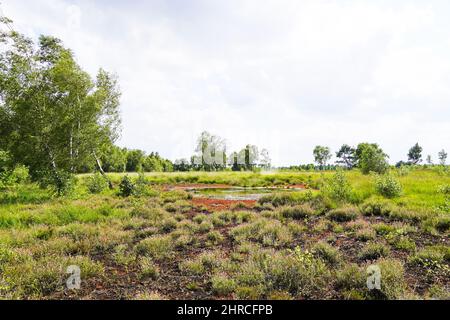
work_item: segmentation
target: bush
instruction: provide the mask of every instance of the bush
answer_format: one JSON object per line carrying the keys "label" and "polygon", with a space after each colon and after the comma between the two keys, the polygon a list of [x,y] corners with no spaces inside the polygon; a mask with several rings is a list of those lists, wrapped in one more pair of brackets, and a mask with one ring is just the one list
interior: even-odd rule
{"label": "bush", "polygon": [[341,261],[341,256],[339,252],[339,250],[324,242],[320,242],[315,245],[314,245],[312,249],[312,253],[317,257],[321,259],[326,263],[331,266],[338,266]]}
{"label": "bush", "polygon": [[87,178],[87,187],[90,193],[94,194],[98,194],[102,192],[106,189],[108,188],[108,182],[100,173],[96,173]]}
{"label": "bush", "polygon": [[138,196],[144,196],[149,194],[147,179],[143,173],[139,173],[138,177],[135,182],[134,185],[134,189],[132,193],[133,195]]}
{"label": "bush", "polygon": [[365,246],[362,250],[358,256],[360,260],[375,260],[379,258],[388,256],[390,252],[390,248],[382,244],[374,243],[370,243]]}
{"label": "bush", "polygon": [[27,182],[29,179],[29,169],[25,166],[21,165],[17,165],[13,170],[11,174],[11,180],[15,182],[15,183],[19,183],[19,184]]}
{"label": "bush", "polygon": [[355,237],[357,240],[365,242],[370,240],[374,240],[376,238],[376,234],[374,230],[369,228],[365,228],[361,230],[360,230],[356,233]]}
{"label": "bush", "polygon": [[325,195],[337,202],[342,203],[348,202],[350,200],[352,193],[352,188],[346,177],[345,173],[341,170],[338,170],[333,176],[325,185],[323,190]]}
{"label": "bush", "polygon": [[354,290],[358,290],[359,292],[363,292],[367,290],[366,281],[366,276],[362,269],[356,264],[348,264],[341,269],[337,271],[336,276],[336,280],[335,285],[336,289],[346,291]]}
{"label": "bush", "polygon": [[310,201],[312,198],[312,194],[309,192],[292,192],[290,193],[277,193],[264,196],[259,199],[258,203],[262,205],[270,203],[275,207],[290,205],[295,205],[304,203]]}
{"label": "bush", "polygon": [[314,209],[313,209],[307,204],[302,204],[304,205],[299,205],[292,207],[287,207],[281,208],[279,212],[282,217],[287,218],[298,220],[310,217],[314,215],[315,214]]}
{"label": "bush", "polygon": [[326,288],[329,280],[330,273],[323,261],[315,258],[311,252],[301,250],[298,246],[288,256],[279,255],[270,256],[266,271],[266,283],[269,291],[279,290],[288,292],[294,295],[299,295],[305,297],[310,297],[314,294]]}
{"label": "bush", "polygon": [[170,256],[173,245],[172,240],[170,236],[155,236],[142,240],[136,247],[137,253],[141,255],[148,256],[152,257],[156,259],[160,259]]}
{"label": "bush", "polygon": [[355,220],[358,216],[358,212],[356,208],[354,207],[345,207],[341,208],[335,209],[327,213],[327,217],[331,220],[339,222],[347,222],[353,220]]}
{"label": "bush", "polygon": [[128,197],[134,194],[135,190],[135,186],[134,184],[128,176],[124,176],[121,181],[119,187],[119,196],[124,197]]}
{"label": "bush", "polygon": [[49,186],[53,188],[55,192],[58,196],[62,196],[71,194],[73,192],[77,182],[77,178],[72,174],[68,172],[63,171],[59,171],[56,173],[50,173],[50,177],[45,179],[41,182],[46,186]]}
{"label": "bush", "polygon": [[140,275],[142,279],[149,279],[156,280],[159,276],[160,271],[159,270],[158,266],[154,264],[153,260],[147,257],[141,257],[139,262],[140,270]]}
{"label": "bush", "polygon": [[[393,259],[382,259],[376,263],[379,267],[381,272],[381,288],[380,292],[383,299],[393,300],[400,299],[404,298],[406,294],[407,286],[406,282],[404,278],[404,269],[403,265],[400,261]],[[378,298],[377,292],[371,292],[372,297]]]}
{"label": "bush", "polygon": [[376,179],[375,184],[377,192],[381,195],[387,198],[392,198],[400,196],[402,193],[402,187],[399,181],[394,177],[390,175],[385,175],[381,176],[378,176]]}
{"label": "bush", "polygon": [[426,267],[434,268],[438,268],[444,264],[450,262],[450,248],[446,246],[428,246],[418,252],[412,257],[410,258],[409,263],[416,265],[420,265]]}
{"label": "bush", "polygon": [[363,203],[360,208],[362,214],[366,216],[388,216],[392,212],[394,207],[389,203],[385,200],[371,199],[369,199]]}
{"label": "bush", "polygon": [[250,240],[258,242],[266,246],[278,247],[282,247],[288,245],[292,240],[292,235],[289,229],[278,221],[274,220],[261,219],[251,223],[238,226],[234,228],[230,231],[230,235],[238,242],[242,242]]}
{"label": "bush", "polygon": [[236,285],[234,280],[224,275],[216,275],[211,278],[212,285],[212,290],[215,295],[220,296],[226,296],[234,292]]}

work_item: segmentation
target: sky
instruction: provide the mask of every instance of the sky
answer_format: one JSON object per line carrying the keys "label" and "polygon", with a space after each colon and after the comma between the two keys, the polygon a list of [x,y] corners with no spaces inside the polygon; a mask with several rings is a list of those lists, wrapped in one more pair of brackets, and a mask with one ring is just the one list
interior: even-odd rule
{"label": "sky", "polygon": [[440,149],[450,150],[450,13],[450,0],[413,1],[313,0],[165,0],[132,1],[82,0],[0,0],[3,13],[14,21],[15,29],[35,39],[41,34],[57,36],[75,53],[77,62],[94,77],[100,67],[117,74],[123,95],[121,100],[122,134],[117,145],[157,152],[168,159],[188,158],[193,152],[197,138],[204,129],[226,139],[229,151],[239,150],[249,143],[269,150],[274,165],[282,166],[313,162],[312,149],[317,145],[329,146],[334,153],[343,144],[356,145],[360,142],[377,142],[389,156],[391,163],[406,159],[409,148],[417,142],[424,148],[423,158],[430,154],[435,162]]}

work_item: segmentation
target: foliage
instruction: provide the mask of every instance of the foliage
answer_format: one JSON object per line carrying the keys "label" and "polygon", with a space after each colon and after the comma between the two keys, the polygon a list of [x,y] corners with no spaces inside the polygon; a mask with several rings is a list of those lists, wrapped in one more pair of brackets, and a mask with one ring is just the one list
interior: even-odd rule
{"label": "foliage", "polygon": [[0,55],[0,81],[2,85],[0,104],[0,123],[1,147],[6,146],[14,163],[21,163],[28,167],[32,178],[40,181],[45,180],[42,184],[52,184],[59,195],[65,193],[69,184],[68,175],[90,166],[97,160],[96,153],[100,151],[102,145],[113,142],[117,138],[120,124],[118,109],[120,94],[115,77],[100,69],[95,80],[94,80],[78,66],[71,51],[63,46],[60,40],[52,37],[41,36],[36,46],[33,41],[14,31],[2,33],[1,41],[6,49]]}
{"label": "foliage", "polygon": [[336,154],[336,157],[340,159],[336,163],[343,164],[347,169],[351,169],[356,165],[357,161],[355,154],[356,150],[348,145],[344,144]]}
{"label": "foliage", "polygon": [[327,182],[323,188],[323,192],[330,198],[335,201],[339,203],[344,203],[349,201],[352,195],[352,188],[343,170],[338,170]]}
{"label": "foliage", "polygon": [[279,210],[280,215],[285,218],[289,218],[297,220],[301,219],[308,218],[315,215],[315,211],[314,210],[310,205],[306,204],[301,205],[284,207]]}
{"label": "foliage", "polygon": [[369,243],[362,249],[358,257],[362,260],[375,260],[379,258],[388,256],[390,252],[390,251],[389,247],[379,243]]}
{"label": "foliage", "polygon": [[446,164],[446,160],[448,155],[445,151],[444,149],[442,150],[438,153],[438,157],[441,165],[445,165]]}
{"label": "foliage", "polygon": [[387,156],[380,147],[376,144],[360,143],[355,151],[357,158],[358,162],[358,166],[364,174],[368,174],[371,172],[381,173],[385,173],[389,166],[387,160],[386,161]]}
{"label": "foliage", "polygon": [[381,175],[376,177],[375,184],[377,192],[381,195],[387,198],[392,198],[400,196],[402,193],[402,186],[398,180],[394,177],[391,175],[386,174],[388,175]]}
{"label": "foliage", "polygon": [[348,206],[344,207],[343,207],[332,210],[331,211],[327,213],[327,217],[332,220],[338,222],[346,222],[354,220],[358,217],[358,211],[356,207]]}
{"label": "foliage", "polygon": [[387,201],[385,200],[371,199],[367,199],[361,206],[361,211],[363,215],[368,216],[389,216],[389,215],[394,209],[393,205]]}
{"label": "foliage", "polygon": [[106,189],[108,188],[108,182],[100,173],[96,173],[87,178],[87,187],[90,193],[94,194],[98,194],[102,192]]}
{"label": "foliage", "polygon": [[124,176],[121,181],[119,187],[119,196],[126,197],[128,197],[134,194],[135,190],[135,185],[132,181],[128,176]]}
{"label": "foliage", "polygon": [[418,145],[420,144],[416,143],[413,147],[411,147],[408,153],[408,161],[414,165],[420,163],[422,160],[422,152],[423,148]]}
{"label": "foliage", "polygon": [[314,150],[313,151],[314,158],[316,163],[320,166],[321,169],[324,169],[323,168],[331,158],[332,156],[329,147],[320,146],[316,146]]}

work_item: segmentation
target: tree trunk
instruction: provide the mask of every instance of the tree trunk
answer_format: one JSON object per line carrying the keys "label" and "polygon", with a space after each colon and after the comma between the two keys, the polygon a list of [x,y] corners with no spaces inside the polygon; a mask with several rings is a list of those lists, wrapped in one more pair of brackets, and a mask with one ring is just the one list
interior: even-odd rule
{"label": "tree trunk", "polygon": [[49,144],[45,144],[45,147],[50,160],[51,167],[56,181],[56,185],[58,193],[59,194],[61,193],[61,189],[63,181],[60,176],[58,172],[57,166],[55,161],[53,153],[48,145]]}
{"label": "tree trunk", "polygon": [[93,151],[93,155],[96,161],[97,166],[101,174],[106,180],[108,183],[110,189],[113,189],[113,186],[111,181],[107,176],[104,171],[102,167],[100,159],[97,156],[95,152],[96,151]]}

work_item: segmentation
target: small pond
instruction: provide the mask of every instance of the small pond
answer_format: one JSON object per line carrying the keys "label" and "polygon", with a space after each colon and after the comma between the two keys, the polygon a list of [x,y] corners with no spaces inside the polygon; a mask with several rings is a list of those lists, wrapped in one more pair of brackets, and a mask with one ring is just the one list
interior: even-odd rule
{"label": "small pond", "polygon": [[269,188],[261,187],[255,188],[233,187],[228,188],[220,188],[216,189],[212,188],[204,189],[195,189],[189,190],[193,193],[194,197],[198,197],[214,199],[235,200],[258,200],[262,197],[269,194],[275,193],[294,192],[303,191],[306,189],[300,188]]}

